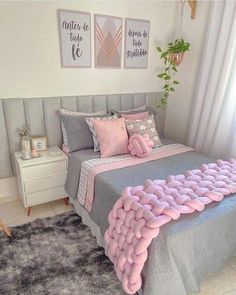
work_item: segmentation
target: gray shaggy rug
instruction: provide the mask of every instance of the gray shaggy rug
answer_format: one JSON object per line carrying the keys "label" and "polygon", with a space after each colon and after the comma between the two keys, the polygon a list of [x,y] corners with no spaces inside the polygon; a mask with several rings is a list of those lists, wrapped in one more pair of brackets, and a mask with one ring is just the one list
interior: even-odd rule
{"label": "gray shaggy rug", "polygon": [[88,227],[82,224],[81,219],[76,213],[70,212],[43,219],[39,219],[27,224],[13,228],[13,235],[11,239],[7,238],[0,230],[0,295],[20,294],[29,295],[33,294],[41,295],[52,294],[59,295],[63,294],[74,295],[121,295],[125,294],[122,290],[114,271],[112,264],[105,255],[103,248],[98,246]]}

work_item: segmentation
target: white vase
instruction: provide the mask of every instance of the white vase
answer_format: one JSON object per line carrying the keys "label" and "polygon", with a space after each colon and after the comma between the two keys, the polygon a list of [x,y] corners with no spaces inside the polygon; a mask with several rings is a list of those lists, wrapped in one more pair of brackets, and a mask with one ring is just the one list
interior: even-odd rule
{"label": "white vase", "polygon": [[28,137],[23,137],[21,142],[22,150],[22,158],[26,160],[26,159],[30,159],[31,157],[31,147],[30,138]]}

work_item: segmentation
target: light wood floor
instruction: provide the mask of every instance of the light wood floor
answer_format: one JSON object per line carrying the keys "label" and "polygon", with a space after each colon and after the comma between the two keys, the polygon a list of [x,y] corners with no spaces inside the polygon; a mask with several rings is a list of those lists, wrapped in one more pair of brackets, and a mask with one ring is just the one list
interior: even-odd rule
{"label": "light wood floor", "polygon": [[[20,200],[16,200],[6,203],[0,204],[0,215],[3,222],[9,227],[19,225],[28,222],[32,221],[37,218],[42,218],[51,216],[65,212],[69,211],[73,208],[70,205],[66,207],[63,201],[64,200],[60,200],[32,207],[31,216],[27,216],[25,211]],[[203,281],[201,285],[201,291],[198,295],[236,295],[236,257],[233,257],[227,264],[223,270],[219,272],[212,274],[208,275]]]}
{"label": "light wood floor", "polygon": [[66,206],[63,200],[64,199],[51,202],[40,205],[34,206],[32,207],[30,216],[27,216],[26,210],[23,206],[21,200],[19,200],[21,199],[17,200],[0,204],[0,217],[5,224],[10,227],[13,226],[19,225],[32,221],[38,218],[43,218],[69,211],[73,208],[72,207],[71,205]]}

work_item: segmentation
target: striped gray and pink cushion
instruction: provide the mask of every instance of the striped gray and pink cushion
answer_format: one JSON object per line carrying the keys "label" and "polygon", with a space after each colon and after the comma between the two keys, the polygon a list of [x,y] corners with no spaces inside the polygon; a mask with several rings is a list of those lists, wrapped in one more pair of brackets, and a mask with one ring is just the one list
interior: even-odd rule
{"label": "striped gray and pink cushion", "polygon": [[85,119],[92,134],[94,145],[94,151],[96,152],[100,151],[100,146],[96,130],[94,126],[93,121],[92,119],[101,120],[114,120],[118,119],[118,116],[116,115],[112,115],[114,116],[102,117],[89,117],[85,118]]}

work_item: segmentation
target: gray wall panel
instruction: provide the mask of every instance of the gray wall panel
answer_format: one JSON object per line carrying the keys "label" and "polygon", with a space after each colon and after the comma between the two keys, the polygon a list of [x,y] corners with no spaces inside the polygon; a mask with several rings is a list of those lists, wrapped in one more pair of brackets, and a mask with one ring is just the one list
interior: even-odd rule
{"label": "gray wall panel", "polygon": [[134,106],[134,95],[132,94],[122,94],[121,97],[121,110],[128,110],[133,108]]}
{"label": "gray wall panel", "polygon": [[93,104],[93,96],[79,96],[78,99],[78,111],[81,112],[93,112],[94,107]]}
{"label": "gray wall panel", "polygon": [[143,93],[139,94],[134,94],[134,107],[136,107],[146,104],[146,93]]}
{"label": "gray wall panel", "polygon": [[99,96],[94,96],[93,101],[93,108],[94,112],[100,111],[103,110],[107,110],[107,99],[106,95],[97,95]]}
{"label": "gray wall panel", "polygon": [[77,111],[78,108],[77,103],[77,97],[62,97],[61,100],[61,107],[65,109],[67,109],[73,111]]}
{"label": "gray wall panel", "polygon": [[165,116],[165,111],[164,111],[161,109],[157,109],[157,105],[160,99],[160,94],[158,93],[149,93],[147,96],[147,103],[152,109],[156,111],[156,125],[158,132],[162,137],[164,132]]}
{"label": "gray wall panel", "polygon": [[6,128],[4,112],[3,107],[3,103],[1,99],[0,102],[0,178],[4,178],[8,177],[13,176],[13,172],[10,154],[10,151],[8,141],[8,137]]}
{"label": "gray wall panel", "polygon": [[62,142],[61,126],[59,117],[58,113],[61,106],[60,103],[60,98],[45,98],[43,101],[44,108],[45,124],[46,130],[46,134],[48,141],[48,145],[51,146],[61,146]]}
{"label": "gray wall panel", "polygon": [[43,103],[43,102],[42,98],[35,98],[31,99],[24,99],[24,103],[26,119],[26,124],[30,125],[31,133],[32,137],[45,136],[46,133],[45,126]]}
{"label": "gray wall panel", "polygon": [[[14,168],[13,168],[12,156],[13,152],[21,149],[20,139],[17,133],[17,129],[23,127],[26,123],[30,124],[32,132],[32,136],[41,136],[45,134],[47,137],[49,146],[61,146],[62,141],[61,126],[58,114],[58,112],[61,107],[76,111],[89,112],[107,109],[109,112],[111,109],[120,110],[125,110],[142,105],[146,102],[150,106],[156,110],[156,104],[159,99],[159,93],[140,94],[123,94],[88,96],[44,98],[20,99],[22,98],[0,100],[0,138],[1,142],[0,147],[0,178],[3,178],[12,176]],[[157,110],[156,121],[158,131],[163,134],[165,114],[162,110]]]}
{"label": "gray wall panel", "polygon": [[108,111],[115,110],[120,110],[121,108],[121,95],[117,94],[118,95],[108,95]]}
{"label": "gray wall panel", "polygon": [[25,115],[24,104],[23,99],[17,98],[16,99],[12,99],[4,100],[3,103],[4,110],[5,116],[6,126],[8,137],[9,143],[9,147],[12,163],[13,171],[15,172],[14,160],[13,155],[14,151],[18,151],[21,150],[21,146],[20,139],[18,134],[17,129],[24,127],[26,124]]}

